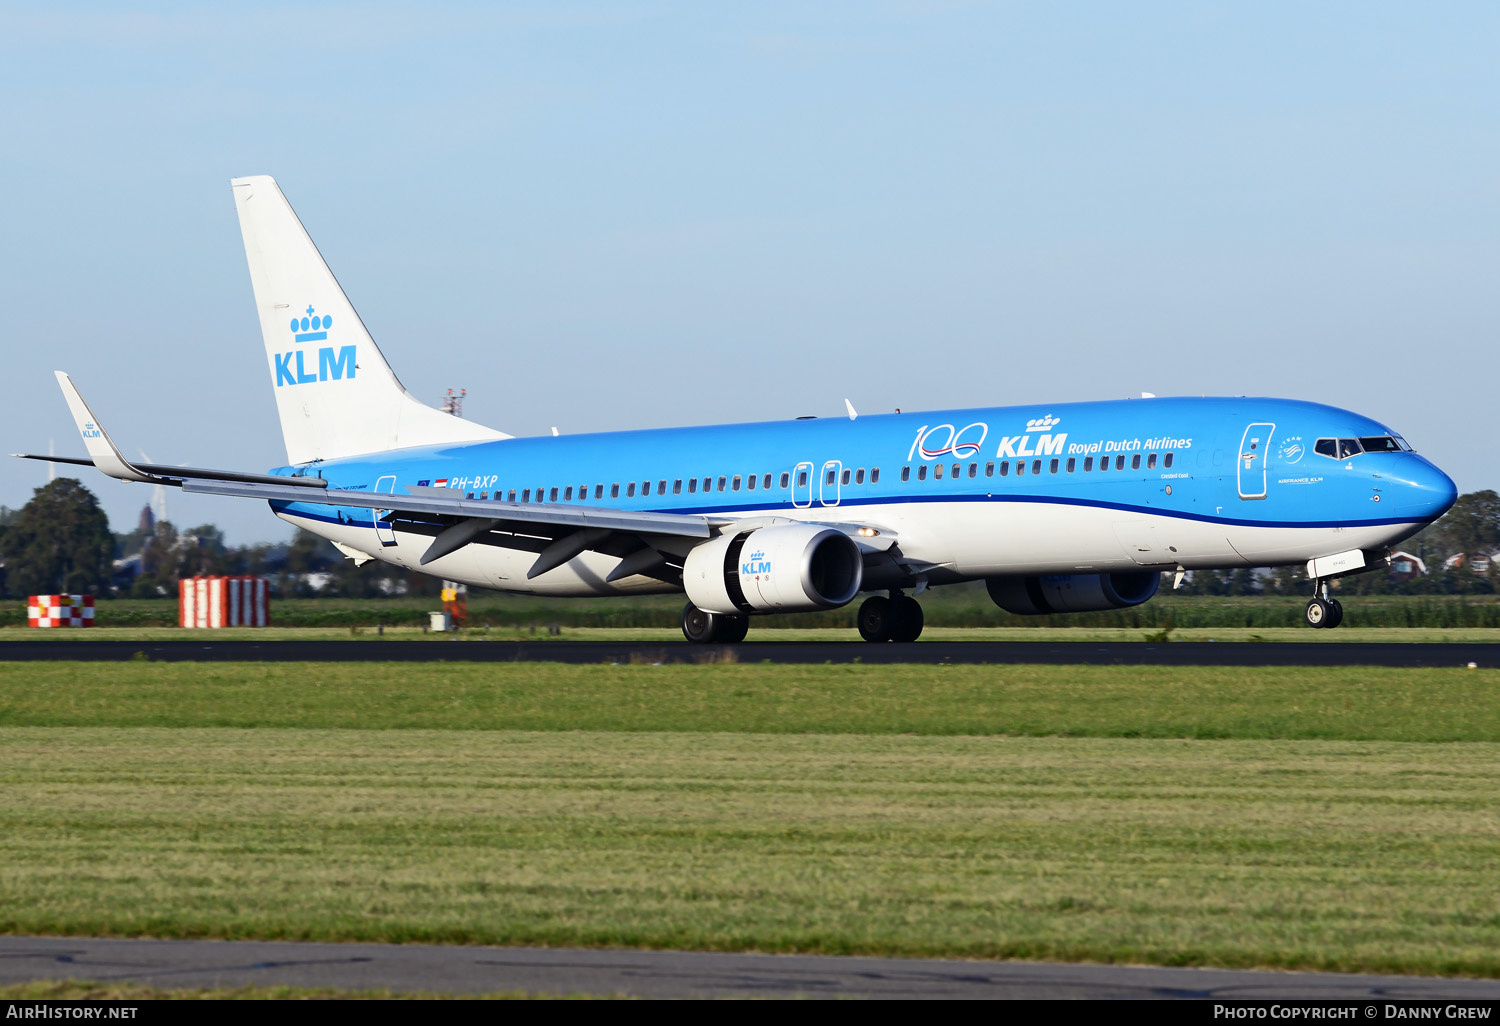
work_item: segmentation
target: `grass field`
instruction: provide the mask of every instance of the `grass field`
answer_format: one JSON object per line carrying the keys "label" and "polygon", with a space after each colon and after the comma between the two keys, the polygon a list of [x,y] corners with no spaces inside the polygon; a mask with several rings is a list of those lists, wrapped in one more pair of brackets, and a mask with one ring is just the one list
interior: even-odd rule
{"label": "grass field", "polygon": [[[1037,617],[1013,616],[995,606],[980,583],[931,588],[921,597],[928,628],[1092,628],[1140,630],[1299,629],[1310,588],[1299,594],[1240,597],[1190,596],[1164,590],[1148,603],[1127,609]],[[470,624],[500,631],[544,634],[550,624],[570,628],[651,629],[676,632],[684,599],[681,595],[665,595],[580,599],[476,591],[469,599]],[[1342,595],[1346,628],[1387,628],[1500,629],[1500,597],[1493,595]],[[272,622],[283,627],[375,630],[378,625],[420,630],[428,621],[427,611],[441,608],[438,598],[414,596],[376,599],[277,597],[272,601]],[[101,599],[95,608],[98,624],[109,627],[172,628],[178,621],[177,599]],[[858,603],[833,610],[758,618],[756,630],[837,629],[853,631]],[[26,603],[0,600],[0,627],[23,627],[26,622]]]}
{"label": "grass field", "polygon": [[22,933],[341,939],[884,953],[1500,975],[1500,907],[1492,883],[1500,861],[1500,671],[945,667],[135,664],[0,664],[0,931]]}

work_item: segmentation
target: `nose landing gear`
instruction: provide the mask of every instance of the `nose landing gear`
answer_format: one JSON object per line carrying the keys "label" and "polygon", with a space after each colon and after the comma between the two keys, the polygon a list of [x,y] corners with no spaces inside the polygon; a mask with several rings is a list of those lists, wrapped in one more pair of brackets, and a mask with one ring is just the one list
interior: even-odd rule
{"label": "nose landing gear", "polygon": [[1343,619],[1343,609],[1341,603],[1329,597],[1329,585],[1327,579],[1314,581],[1315,596],[1308,604],[1305,611],[1305,620],[1308,625],[1315,628],[1334,628],[1340,625]]}
{"label": "nose landing gear", "polygon": [[857,621],[861,636],[868,642],[882,642],[887,641],[908,642],[915,641],[921,634],[924,624],[923,608],[916,600],[893,590],[890,597],[876,596],[865,601],[859,609]]}

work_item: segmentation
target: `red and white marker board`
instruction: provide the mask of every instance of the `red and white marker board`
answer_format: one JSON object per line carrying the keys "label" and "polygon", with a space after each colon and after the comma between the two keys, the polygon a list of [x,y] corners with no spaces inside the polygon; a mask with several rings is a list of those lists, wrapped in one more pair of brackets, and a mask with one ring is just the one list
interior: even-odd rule
{"label": "red and white marker board", "polygon": [[180,627],[214,628],[235,626],[264,627],[270,624],[268,582],[263,578],[248,576],[201,576],[179,580]]}

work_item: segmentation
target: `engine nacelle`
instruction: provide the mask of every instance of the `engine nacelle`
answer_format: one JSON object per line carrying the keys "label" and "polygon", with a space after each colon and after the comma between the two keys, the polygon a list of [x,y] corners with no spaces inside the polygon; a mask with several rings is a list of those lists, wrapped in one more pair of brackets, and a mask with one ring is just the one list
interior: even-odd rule
{"label": "engine nacelle", "polygon": [[1009,612],[1020,615],[1036,615],[1098,611],[1135,606],[1144,603],[1155,595],[1160,583],[1160,573],[1153,571],[1118,573],[1034,576],[1008,576],[987,578],[986,584],[989,595],[997,605]]}
{"label": "engine nacelle", "polygon": [[683,580],[688,599],[702,611],[727,614],[809,611],[843,606],[857,596],[862,582],[863,560],[857,545],[847,534],[819,525],[790,523],[712,539],[691,549],[684,564]]}

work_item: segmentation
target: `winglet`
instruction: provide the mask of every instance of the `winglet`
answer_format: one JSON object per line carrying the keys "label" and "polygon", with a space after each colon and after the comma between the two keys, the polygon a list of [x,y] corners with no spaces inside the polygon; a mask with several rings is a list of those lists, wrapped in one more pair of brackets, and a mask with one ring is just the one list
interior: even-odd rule
{"label": "winglet", "polygon": [[125,459],[104,430],[67,374],[61,371],[55,371],[56,377],[94,465],[107,475],[120,480],[140,482],[161,482],[162,479],[140,471]]}

